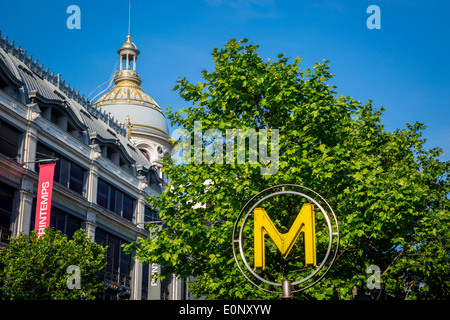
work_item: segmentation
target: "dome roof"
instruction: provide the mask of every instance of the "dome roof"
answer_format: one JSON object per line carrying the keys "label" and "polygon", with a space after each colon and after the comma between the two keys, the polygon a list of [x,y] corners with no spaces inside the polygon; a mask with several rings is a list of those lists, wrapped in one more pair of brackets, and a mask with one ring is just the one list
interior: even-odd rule
{"label": "dome roof", "polygon": [[[127,40],[118,51],[120,58],[120,70],[116,72],[114,80],[115,85],[112,89],[97,100],[94,105],[110,113],[114,118],[120,122],[128,121],[134,131],[143,132],[161,136],[166,140],[169,136],[169,132],[166,120],[162,110],[159,106],[149,95],[144,92],[140,86],[142,82],[139,75],[136,71],[136,59],[139,52],[135,44],[131,42],[131,37],[127,35]],[[122,65],[126,62],[125,67]]]}
{"label": "dome roof", "polygon": [[127,41],[125,42],[124,43],[121,48],[118,49],[119,56],[120,55],[121,55],[125,52],[123,51],[129,50],[134,51],[137,56],[140,53],[136,46],[132,41],[131,43],[131,37],[129,34],[127,37]]}
{"label": "dome roof", "polygon": [[162,110],[157,103],[138,86],[132,83],[130,84],[119,83],[113,87],[110,91],[98,99],[94,106],[100,107],[104,110],[111,113],[115,118],[121,122],[128,121],[127,116],[133,126],[142,126],[155,129],[158,133],[164,133],[168,136],[169,131],[165,117]]}
{"label": "dome roof", "polygon": [[[143,91],[141,87],[132,81],[125,80],[127,81],[120,81],[107,93],[102,96],[96,101],[95,105],[101,107],[106,105],[131,104],[148,107],[162,112],[162,111],[158,104],[148,95]],[[123,76],[123,71],[117,71],[115,80]]]}

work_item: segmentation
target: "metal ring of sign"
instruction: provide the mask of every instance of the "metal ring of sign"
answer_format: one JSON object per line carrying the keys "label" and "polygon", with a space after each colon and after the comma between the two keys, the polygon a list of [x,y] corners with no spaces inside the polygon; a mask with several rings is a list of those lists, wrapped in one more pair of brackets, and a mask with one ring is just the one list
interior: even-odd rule
{"label": "metal ring of sign", "polygon": [[[303,283],[311,278],[321,270],[323,266],[326,262],[331,251],[332,241],[332,228],[330,220],[324,209],[313,199],[305,194],[294,191],[282,191],[269,194],[261,199],[256,203],[248,210],[243,222],[242,222],[239,234],[239,239],[242,239],[243,229],[249,216],[253,211],[259,204],[267,199],[278,195],[287,194],[292,194],[299,195],[312,201],[316,206],[320,208],[326,220],[329,232],[329,243],[327,253],[317,269],[308,276],[296,282],[291,283],[294,286]],[[239,250],[244,263],[247,268],[253,276],[262,281],[270,285],[277,286],[281,286],[281,283],[272,282],[264,279],[258,275],[252,270],[247,261],[244,254],[243,246],[243,242],[241,240],[239,243]]]}
{"label": "metal ring of sign", "polygon": [[[239,252],[246,268],[255,278],[265,283],[273,286],[280,287],[281,284],[266,280],[255,273],[249,265],[245,257],[243,250],[243,230],[249,216],[253,211],[256,206],[265,200],[274,196],[285,194],[292,194],[299,195],[312,201],[322,212],[326,220],[329,233],[329,241],[327,253],[318,267],[308,276],[292,283],[292,287],[309,280],[317,274],[324,266],[330,255],[333,243],[333,236],[337,236],[337,242],[333,257],[324,273],[311,284],[302,288],[296,290],[292,290],[292,293],[303,291],[311,287],[320,281],[330,269],[336,258],[339,245],[339,230],[336,216],[333,210],[326,200],[319,194],[313,190],[303,186],[290,184],[284,184],[270,187],[253,196],[245,205],[238,216],[234,226],[232,238],[233,254],[238,267],[241,272],[248,281],[255,286],[265,291],[272,293],[280,293],[277,291],[269,290],[258,285],[243,271],[237,257],[235,244],[239,243]],[[284,190],[285,187],[292,187],[299,188],[310,191],[316,195],[327,205],[331,212],[337,231],[333,232],[329,216],[319,203],[308,195],[296,191]],[[256,202],[247,212],[241,225],[239,232],[239,236],[236,240],[236,233],[239,222],[246,208],[258,197],[266,192],[280,187],[283,190],[281,191],[271,193]]]}

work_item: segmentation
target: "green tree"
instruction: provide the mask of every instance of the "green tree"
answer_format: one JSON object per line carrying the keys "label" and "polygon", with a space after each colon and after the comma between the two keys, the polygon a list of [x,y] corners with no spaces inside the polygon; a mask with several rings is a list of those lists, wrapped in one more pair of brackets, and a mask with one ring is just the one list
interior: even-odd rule
{"label": "green tree", "polygon": [[[12,239],[9,248],[0,249],[0,299],[9,300],[61,300],[84,299],[89,300],[97,298],[103,290],[103,277],[99,276],[105,266],[105,250],[101,245],[91,242],[85,230],[80,229],[75,232],[72,240],[68,240],[67,236],[48,227],[45,234],[38,238],[33,230],[29,235],[22,234]],[[71,264],[79,269],[79,278],[75,270],[70,269]],[[76,276],[79,280],[79,286],[77,287]]]}
{"label": "green tree", "polygon": [[[251,197],[267,187],[288,183],[302,185],[317,191],[328,200],[338,217],[341,236],[340,249],[335,264],[325,278],[315,286],[296,296],[301,299],[351,299],[353,286],[366,288],[368,266],[377,265],[380,269],[382,290],[372,290],[374,298],[421,299],[449,298],[450,292],[449,249],[449,176],[450,162],[439,161],[440,149],[423,150],[424,140],[421,135],[426,126],[420,123],[407,124],[405,129],[387,132],[379,120],[384,108],[375,109],[370,100],[366,104],[338,94],[329,82],[333,76],[329,71],[328,61],[316,64],[311,68],[301,72],[299,57],[292,60],[281,53],[276,61],[264,61],[257,55],[258,46],[245,40],[237,41],[232,39],[222,49],[214,48],[212,55],[216,66],[212,72],[202,71],[204,83],[193,84],[185,79],[179,79],[174,89],[192,106],[175,113],[167,112],[172,124],[194,135],[194,121],[202,121],[203,131],[213,128],[223,131],[227,129],[279,129],[279,171],[272,175],[261,175],[261,169],[272,165],[262,162],[250,164],[248,151],[245,164],[233,163],[197,163],[193,160],[201,152],[208,153],[208,141],[203,140],[203,151],[192,147],[192,161],[179,163],[170,158],[165,159],[163,170],[171,181],[162,195],[149,199],[150,204],[157,209],[166,227],[150,226],[152,238],[138,240],[126,247],[145,263],[158,263],[164,266],[167,274],[174,273],[182,277],[194,277],[188,286],[194,295],[214,299],[257,298],[267,299],[276,297],[253,288],[239,272],[232,255],[231,237],[234,223],[240,210]],[[276,228],[288,228],[292,222],[292,213],[285,209],[289,198],[269,205],[280,208]],[[284,259],[275,253],[267,263],[267,274],[275,274],[279,279],[290,276],[282,266]],[[301,249],[293,249],[292,258],[301,257]],[[301,258],[293,261],[294,267],[303,268]],[[269,240],[265,242],[269,252],[273,249]],[[318,232],[318,243],[325,236]]]}

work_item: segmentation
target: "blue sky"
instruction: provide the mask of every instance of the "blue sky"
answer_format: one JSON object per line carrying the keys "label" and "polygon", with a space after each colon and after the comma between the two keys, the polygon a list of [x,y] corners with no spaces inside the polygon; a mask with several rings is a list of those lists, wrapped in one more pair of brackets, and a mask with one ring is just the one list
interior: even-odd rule
{"label": "blue sky", "polygon": [[[381,120],[388,130],[405,127],[406,123],[420,121],[428,126],[424,133],[428,148],[439,146],[445,151],[441,160],[450,160],[450,28],[448,24],[450,13],[450,1],[383,0],[359,1],[317,0],[294,1],[270,0],[224,0],[156,1],[132,0],[131,21],[132,40],[140,50],[137,67],[143,81],[142,87],[164,109],[169,106],[175,109],[186,107],[186,103],[172,90],[178,77],[185,77],[195,83],[201,80],[201,70],[213,68],[211,53],[215,46],[220,47],[232,38],[247,38],[259,45],[261,58],[275,60],[278,53],[285,53],[289,56],[304,58],[301,65],[303,70],[324,59],[330,60],[331,72],[336,76],[331,82],[337,86],[338,93],[365,102],[371,98],[375,107],[383,106],[386,110]],[[3,0],[0,6],[0,28],[3,37],[8,36],[10,41],[14,41],[52,72],[60,73],[65,80],[86,96],[108,79],[118,59],[117,50],[126,39],[128,28],[128,0],[96,1],[74,0],[34,1],[24,0],[19,2]],[[66,11],[69,5],[78,5],[81,10],[81,30],[69,30],[65,24],[70,15]],[[381,12],[381,29],[367,29],[366,22],[370,15],[366,12],[368,5],[378,5]]]}

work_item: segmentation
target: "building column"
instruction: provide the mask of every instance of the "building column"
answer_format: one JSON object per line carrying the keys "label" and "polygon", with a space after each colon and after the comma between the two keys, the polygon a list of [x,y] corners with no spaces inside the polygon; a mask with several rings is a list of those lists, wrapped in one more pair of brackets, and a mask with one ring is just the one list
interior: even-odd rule
{"label": "building column", "polygon": [[40,115],[35,111],[36,107],[34,104],[29,107],[29,116],[30,120],[26,131],[24,140],[22,161],[25,168],[30,170],[35,171],[36,152],[38,131],[36,124],[33,121]]}
{"label": "building column", "polygon": [[142,269],[142,264],[136,257],[134,260],[134,273],[133,282],[134,280],[133,286],[132,295],[130,298],[134,300],[141,300],[142,296],[142,278],[143,274]]}
{"label": "building column", "polygon": [[87,185],[87,200],[92,203],[96,203],[97,199],[97,193],[99,172],[98,164],[96,161],[101,155],[101,149],[97,146],[99,145],[91,145],[91,152],[90,157],[91,163],[88,174]]}
{"label": "building column", "polygon": [[33,198],[34,200],[33,189],[34,185],[32,181],[24,177],[21,183],[21,188],[19,191],[19,197],[18,214],[15,227],[15,232],[14,236],[18,236],[20,233],[29,234],[31,219],[33,213],[32,210]]}
{"label": "building column", "polygon": [[96,203],[97,202],[97,198],[98,178],[98,170],[97,166],[93,165],[91,165],[88,175],[87,197],[87,200],[92,203]]}
{"label": "building column", "polygon": [[[27,116],[28,123],[23,143],[22,163],[24,164],[24,168],[32,171],[36,171],[36,153],[38,138],[38,127],[34,121],[40,116],[40,110],[37,104],[33,103],[28,105]],[[21,233],[29,234],[30,228],[35,226],[30,226],[32,214],[36,214],[32,210],[33,199],[35,198],[33,192],[34,186],[34,182],[26,176],[22,180],[19,195],[18,213],[15,230],[17,236]]]}
{"label": "building column", "polygon": [[96,214],[92,212],[88,211],[86,217],[85,225],[85,229],[87,232],[91,240],[91,242],[94,242],[95,240],[95,231],[97,226],[96,221]]}
{"label": "building column", "polygon": [[141,229],[144,229],[145,227],[145,222],[144,218],[145,214],[145,209],[146,201],[142,195],[143,194],[140,194],[137,201],[136,214],[136,226]]}
{"label": "building column", "polygon": [[138,186],[139,191],[136,209],[136,215],[135,222],[138,228],[143,229],[145,228],[145,207],[147,203],[147,199],[149,195],[145,192],[145,189],[149,186],[146,182],[145,176],[139,174],[138,179],[139,179]]}
{"label": "building column", "polygon": [[171,300],[184,300],[185,298],[184,285],[184,279],[178,277],[174,274],[172,274],[171,293]]}

